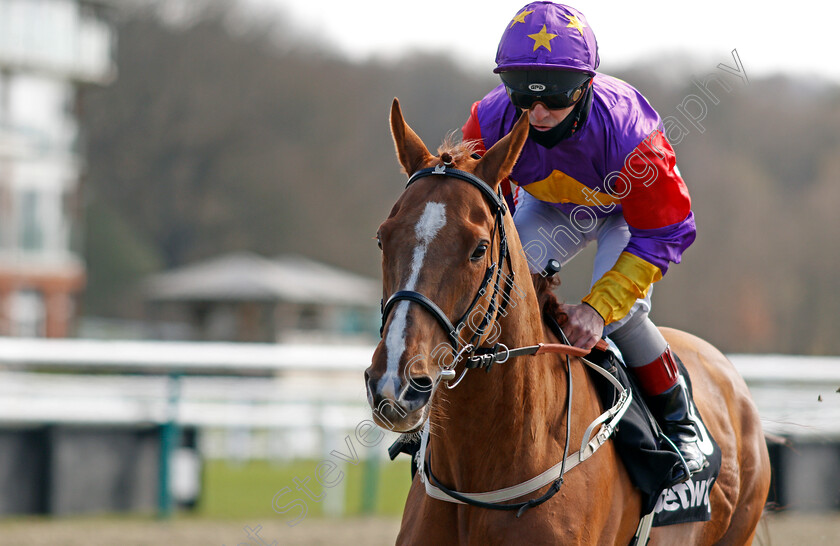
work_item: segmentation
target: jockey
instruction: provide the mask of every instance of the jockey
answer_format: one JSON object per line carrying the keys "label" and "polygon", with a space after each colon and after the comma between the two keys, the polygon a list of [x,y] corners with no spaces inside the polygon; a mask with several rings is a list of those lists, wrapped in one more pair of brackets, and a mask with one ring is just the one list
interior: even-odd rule
{"label": "jockey", "polygon": [[[565,5],[542,1],[528,4],[508,23],[498,47],[495,71],[503,82],[473,106],[463,130],[463,139],[477,141],[480,154],[508,133],[523,111],[530,119],[529,137],[511,174],[501,185],[510,206],[532,274],[544,271],[550,258],[565,264],[592,241],[598,241],[590,292],[580,304],[563,306],[569,318],[564,327],[571,343],[589,350],[603,334],[615,341],[662,429],[683,456],[690,475],[706,466],[706,459],[698,445],[698,433],[690,417],[690,394],[667,342],[650,319],[652,285],[666,273],[670,262],[676,263],[695,238],[695,224],[688,191],[676,165],[674,151],[664,136],[661,118],[638,91],[624,81],[596,72],[599,62],[596,38],[582,13]],[[685,481],[690,477],[683,471],[673,482]]]}

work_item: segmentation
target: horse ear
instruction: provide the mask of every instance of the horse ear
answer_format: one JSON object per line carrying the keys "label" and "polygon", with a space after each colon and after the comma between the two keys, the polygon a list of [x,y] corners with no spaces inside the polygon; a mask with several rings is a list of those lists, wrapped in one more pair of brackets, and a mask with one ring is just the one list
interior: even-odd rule
{"label": "horse ear", "polygon": [[390,115],[391,130],[398,158],[405,171],[409,176],[418,170],[432,155],[419,137],[408,125],[404,120],[398,99],[394,98],[391,108]]}
{"label": "horse ear", "polygon": [[506,177],[510,174],[528,137],[529,123],[527,113],[523,113],[511,131],[488,150],[476,166],[475,174],[495,188]]}

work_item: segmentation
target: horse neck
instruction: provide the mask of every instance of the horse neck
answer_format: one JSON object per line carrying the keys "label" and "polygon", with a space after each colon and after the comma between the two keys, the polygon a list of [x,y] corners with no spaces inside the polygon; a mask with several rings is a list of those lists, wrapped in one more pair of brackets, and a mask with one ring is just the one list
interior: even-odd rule
{"label": "horse neck", "polygon": [[[463,390],[459,392],[457,387],[449,392],[451,403],[476,411],[475,418],[502,424],[509,419],[521,421],[522,411],[509,411],[526,402],[533,403],[545,400],[546,393],[561,387],[565,389],[565,375],[554,373],[557,358],[553,356],[543,357],[522,356],[493,366],[489,372],[474,370],[465,378]],[[529,269],[511,218],[507,216],[504,222],[508,234],[511,271],[503,263],[505,278],[499,291],[508,294],[497,296],[497,304],[505,309],[503,316],[498,316],[498,342],[511,349],[526,346],[532,346],[545,341],[544,325],[537,296]]]}

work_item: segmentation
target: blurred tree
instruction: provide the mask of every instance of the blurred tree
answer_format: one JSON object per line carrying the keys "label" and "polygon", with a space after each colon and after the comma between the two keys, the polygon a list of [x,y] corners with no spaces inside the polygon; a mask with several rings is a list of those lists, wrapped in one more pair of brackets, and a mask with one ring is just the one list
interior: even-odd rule
{"label": "blurred tree", "polygon": [[[448,57],[414,54],[395,62],[350,62],[276,19],[246,17],[233,3],[198,3],[176,17],[162,8],[129,10],[119,22],[119,79],[111,87],[90,90],[85,96],[84,123],[89,142],[88,313],[126,314],[111,303],[138,278],[155,267],[171,267],[227,251],[247,249],[270,255],[294,251],[374,276],[379,274],[379,254],[371,238],[404,186],[388,130],[388,110],[393,96],[400,97],[406,117],[433,151],[446,133],[461,127],[472,103],[497,84],[493,75],[476,75]],[[675,147],[681,171],[689,186],[699,228],[697,241],[656,289],[655,321],[695,332],[727,351],[840,352],[840,341],[831,328],[840,309],[836,278],[840,260],[835,239],[840,223],[833,206],[839,202],[840,90],[836,85],[777,76],[744,84],[731,77],[731,92],[720,91],[718,105],[710,101],[702,132],[686,122],[689,132]],[[680,116],[677,107],[688,95],[700,93],[692,78],[717,69],[697,66],[680,57],[615,73],[644,92],[662,116]],[[565,274],[573,298],[586,288],[591,264],[579,259]]]}
{"label": "blurred tree", "polygon": [[231,31],[232,6],[224,10],[214,3],[209,11],[193,13],[191,24],[174,26],[163,23],[154,10],[136,10],[119,23],[119,79],[111,87],[87,93],[84,120],[89,139],[89,176],[92,198],[109,204],[148,237],[169,267],[228,250],[246,248],[267,254],[300,252],[374,275],[377,271],[378,251],[368,240],[403,187],[388,130],[387,113],[393,95],[399,95],[422,135],[431,142],[440,141],[445,132],[459,128],[473,98],[482,93],[490,80],[466,77],[448,60],[422,57],[401,64],[349,63],[306,42],[289,43],[281,23],[251,29],[239,21],[238,32]]}
{"label": "blurred tree", "polygon": [[86,254],[88,273],[88,285],[97,288],[86,292],[85,299],[85,309],[95,309],[97,313],[117,317],[141,312],[142,300],[137,290],[138,284],[145,276],[159,270],[161,266],[161,259],[157,248],[144,239],[144,233],[130,226],[123,215],[112,209],[107,203],[97,203],[87,207],[85,212],[87,229]]}

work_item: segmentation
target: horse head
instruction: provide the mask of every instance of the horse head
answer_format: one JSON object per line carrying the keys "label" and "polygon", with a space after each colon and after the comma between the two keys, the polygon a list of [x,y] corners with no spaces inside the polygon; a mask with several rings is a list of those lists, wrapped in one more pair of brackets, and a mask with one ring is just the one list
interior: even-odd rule
{"label": "horse head", "polygon": [[391,108],[390,125],[398,159],[409,178],[409,183],[376,234],[382,253],[384,307],[383,312],[382,338],[365,373],[368,398],[376,423],[399,433],[417,431],[428,417],[431,400],[444,374],[452,374],[458,352],[487,342],[498,325],[499,300],[498,281],[507,247],[504,228],[504,205],[498,194],[499,183],[510,173],[527,138],[528,130],[527,116],[523,116],[510,133],[495,144],[480,158],[473,157],[469,145],[443,146],[435,157],[404,119],[397,98]]}

